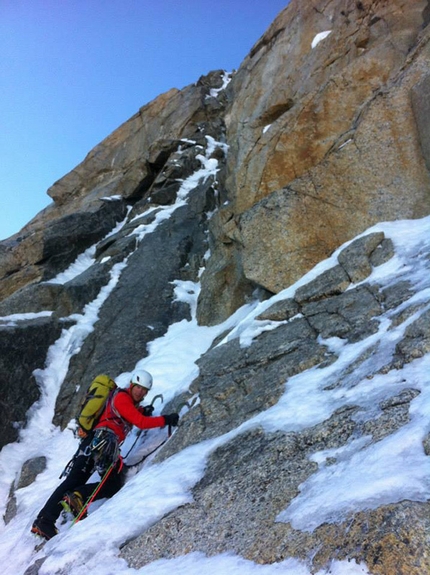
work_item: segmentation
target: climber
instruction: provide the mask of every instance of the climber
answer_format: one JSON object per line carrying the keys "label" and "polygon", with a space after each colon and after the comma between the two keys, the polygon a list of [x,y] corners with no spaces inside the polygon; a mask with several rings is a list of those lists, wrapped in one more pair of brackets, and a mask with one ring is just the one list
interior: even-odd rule
{"label": "climber", "polygon": [[152,376],[147,371],[139,370],[132,374],[129,386],[124,389],[118,388],[107,402],[100,418],[92,431],[81,442],[78,450],[68,467],[66,479],[57,487],[40,511],[30,531],[48,540],[58,533],[55,523],[63,509],[70,510],[76,518],[82,512],[84,504],[99,485],[98,483],[86,483],[95,470],[102,476],[107,478],[94,499],[110,498],[123,486],[125,479],[125,472],[119,452],[120,446],[134,424],[141,429],[178,425],[179,416],[176,412],[162,416],[152,416],[153,406],[138,407],[138,405],[144,398],[152,387]]}

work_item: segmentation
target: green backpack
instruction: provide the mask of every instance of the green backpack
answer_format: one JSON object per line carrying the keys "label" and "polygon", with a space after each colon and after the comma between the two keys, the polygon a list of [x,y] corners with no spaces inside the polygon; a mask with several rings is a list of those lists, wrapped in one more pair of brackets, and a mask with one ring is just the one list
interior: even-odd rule
{"label": "green backpack", "polygon": [[79,412],[76,417],[78,426],[77,433],[78,437],[82,438],[86,437],[91,430],[95,427],[106,405],[108,400],[117,388],[116,382],[106,375],[98,375],[91,383],[86,393],[80,406]]}

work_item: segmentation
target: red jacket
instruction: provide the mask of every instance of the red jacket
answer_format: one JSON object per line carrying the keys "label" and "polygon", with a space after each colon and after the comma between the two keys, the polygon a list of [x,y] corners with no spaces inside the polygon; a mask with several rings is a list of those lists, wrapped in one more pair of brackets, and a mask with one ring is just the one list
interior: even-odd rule
{"label": "red jacket", "polygon": [[141,429],[145,429],[165,426],[165,420],[163,416],[144,416],[139,410],[132,397],[129,388],[124,389],[119,389],[115,392],[112,398],[108,403],[97,424],[94,429],[107,428],[111,430],[117,435],[119,443],[123,441],[133,425]]}

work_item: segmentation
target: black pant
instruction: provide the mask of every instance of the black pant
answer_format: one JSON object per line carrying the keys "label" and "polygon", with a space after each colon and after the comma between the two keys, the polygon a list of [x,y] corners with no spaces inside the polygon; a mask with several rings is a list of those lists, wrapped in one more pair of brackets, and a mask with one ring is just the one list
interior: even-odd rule
{"label": "black pant", "polygon": [[[42,517],[55,523],[62,510],[61,501],[66,492],[71,491],[78,491],[82,496],[84,502],[90,497],[98,485],[98,482],[89,484],[85,484],[95,470],[95,462],[92,454],[87,454],[86,449],[92,441],[92,435],[83,440],[80,445],[79,451],[73,460],[70,470],[66,478],[56,489],[49,498],[37,516]],[[111,497],[120,490],[124,483],[125,479],[125,468],[122,468],[119,461],[112,470],[94,500]]]}

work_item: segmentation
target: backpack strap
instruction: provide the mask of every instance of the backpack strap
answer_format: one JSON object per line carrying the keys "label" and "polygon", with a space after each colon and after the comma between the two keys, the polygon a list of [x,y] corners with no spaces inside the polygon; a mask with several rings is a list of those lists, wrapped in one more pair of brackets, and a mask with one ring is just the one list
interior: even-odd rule
{"label": "backpack strap", "polygon": [[122,388],[118,388],[113,391],[107,402],[106,406],[99,420],[97,427],[99,429],[103,429],[103,423],[105,422],[112,421],[126,428],[126,434],[131,429],[132,425],[123,418],[119,413],[115,407],[114,402],[115,397],[119,393],[128,393],[127,389]]}

